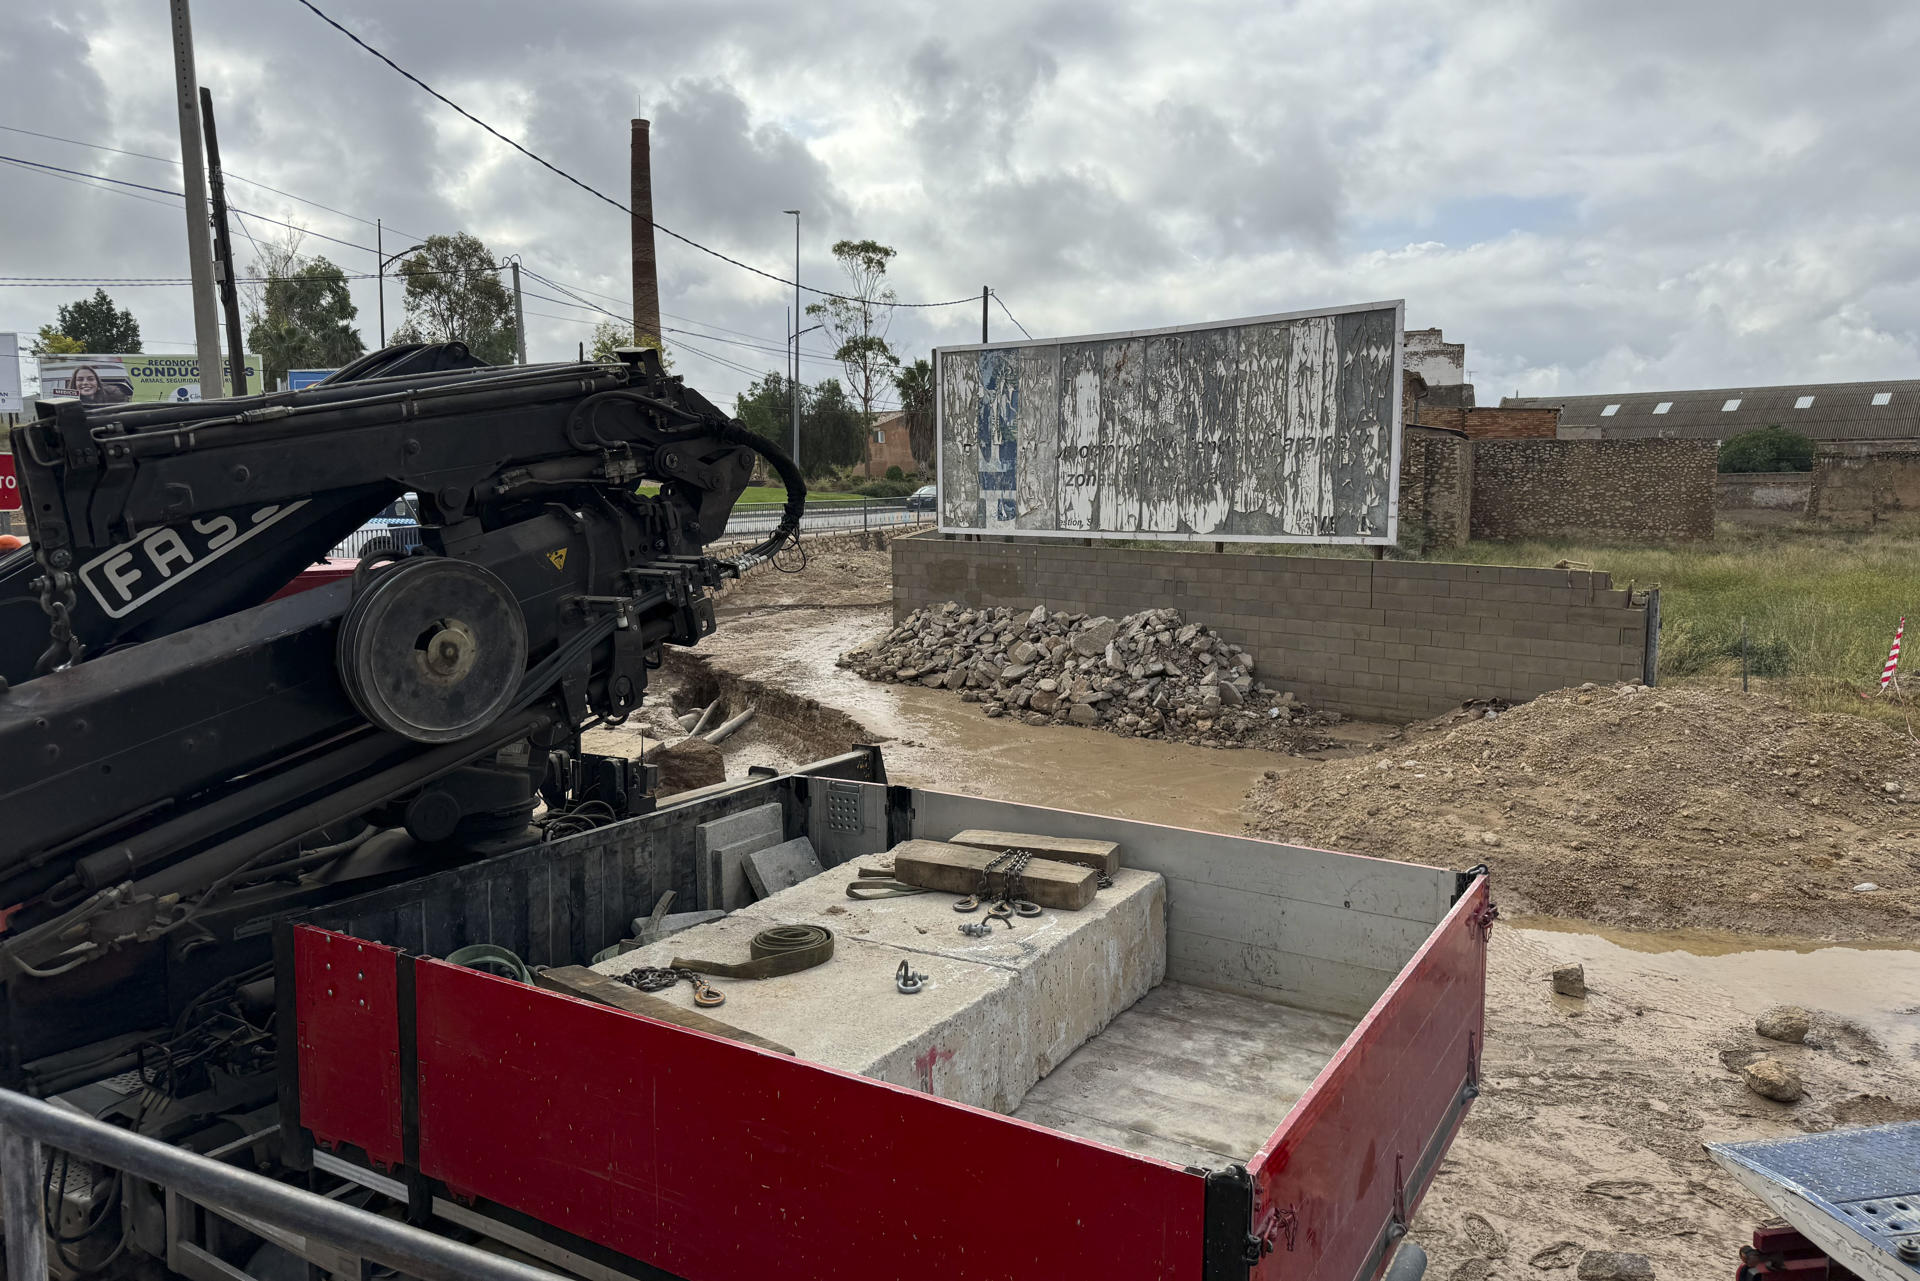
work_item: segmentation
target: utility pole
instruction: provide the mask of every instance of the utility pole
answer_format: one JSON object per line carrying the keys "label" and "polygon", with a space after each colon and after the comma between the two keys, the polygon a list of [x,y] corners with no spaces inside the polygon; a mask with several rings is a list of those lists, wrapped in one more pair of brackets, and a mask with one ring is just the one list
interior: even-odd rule
{"label": "utility pole", "polygon": [[[248,395],[243,340],[223,176],[211,90],[201,86],[199,93],[211,189],[216,270],[226,322],[229,369],[233,396]],[[263,372],[262,392],[266,391]]]}
{"label": "utility pole", "polygon": [[380,349],[385,349],[384,294],[384,259],[382,238],[383,234],[383,219],[376,218],[376,245],[379,345]]}
{"label": "utility pole", "polygon": [[662,339],[650,175],[650,125],[647,119],[635,118],[630,121],[630,191],[633,297],[635,342],[640,344],[646,336]]}
{"label": "utility pole", "polygon": [[801,328],[799,321],[802,315],[800,295],[800,238],[801,210],[793,209],[784,211],[795,218],[795,248],[793,330],[790,375],[790,392],[792,423],[792,442],[791,457],[797,468],[800,461],[800,398],[799,381],[800,359],[799,335]]}
{"label": "utility pole", "polygon": [[515,315],[518,364],[523,366],[528,364],[522,305],[521,282],[521,271],[519,257],[515,256],[511,261],[511,267]]}
{"label": "utility pole", "polygon": [[224,394],[220,365],[219,323],[212,269],[212,253],[208,218],[205,165],[199,115],[200,108],[188,0],[170,0],[171,22],[182,155],[188,248],[202,399],[216,399]]}
{"label": "utility pole", "polygon": [[989,342],[989,317],[988,310],[990,290],[988,286],[983,285],[982,292],[981,341],[983,345]]}

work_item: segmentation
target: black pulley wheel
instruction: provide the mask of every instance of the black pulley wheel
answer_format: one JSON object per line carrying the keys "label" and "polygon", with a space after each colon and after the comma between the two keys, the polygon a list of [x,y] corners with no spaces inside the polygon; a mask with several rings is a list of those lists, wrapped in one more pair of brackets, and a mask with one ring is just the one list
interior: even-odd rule
{"label": "black pulley wheel", "polygon": [[435,743],[457,740],[484,728],[505,711],[524,676],[527,648],[524,616],[516,599],[499,577],[478,565],[442,557],[418,557],[380,573],[354,601],[341,625],[336,650],[337,669],[352,703],[374,725],[416,742]]}

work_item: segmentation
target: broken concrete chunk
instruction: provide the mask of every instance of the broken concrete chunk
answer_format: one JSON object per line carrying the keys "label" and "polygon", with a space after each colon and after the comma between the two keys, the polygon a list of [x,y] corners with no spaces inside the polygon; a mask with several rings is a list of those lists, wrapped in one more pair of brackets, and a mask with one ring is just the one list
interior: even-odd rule
{"label": "broken concrete chunk", "polygon": [[1101,656],[1118,631],[1118,623],[1111,619],[1103,617],[1093,621],[1086,627],[1072,636],[1070,643],[1075,653],[1085,657]]}
{"label": "broken concrete chunk", "polygon": [[1763,1057],[1744,1066],[1741,1071],[1747,1087],[1756,1094],[1784,1103],[1793,1103],[1804,1095],[1804,1086],[1797,1072],[1773,1057]]}
{"label": "broken concrete chunk", "polygon": [[1759,1035],[1772,1040],[1791,1043],[1804,1042],[1810,1028],[1810,1013],[1799,1006],[1783,1005],[1771,1008],[1761,1015],[1754,1026]]}
{"label": "broken concrete chunk", "polygon": [[1584,975],[1584,966],[1578,963],[1572,963],[1559,966],[1552,972],[1552,987],[1557,994],[1583,1000],[1588,994]]}

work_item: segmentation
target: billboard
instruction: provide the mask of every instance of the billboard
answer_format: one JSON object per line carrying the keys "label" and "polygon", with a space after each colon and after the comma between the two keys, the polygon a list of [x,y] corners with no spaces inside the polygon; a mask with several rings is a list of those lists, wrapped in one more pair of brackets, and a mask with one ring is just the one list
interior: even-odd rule
{"label": "billboard", "polygon": [[289,369],[286,376],[286,389],[297,391],[317,384],[338,370],[332,369]]}
{"label": "billboard", "polygon": [[18,355],[17,334],[12,332],[0,332],[0,414],[16,414],[22,412],[21,364]]}
{"label": "billboard", "polygon": [[942,347],[935,351],[940,530],[944,532],[1021,536],[1105,536],[1130,539],[1391,544],[1396,539],[1404,302],[1392,301],[1178,327],[1018,343]]}
{"label": "billboard", "polygon": [[[127,354],[82,354],[39,357],[40,396],[77,396],[88,404],[103,405],[163,401],[196,401],[201,399],[198,357],[188,355]],[[245,355],[245,372],[250,392],[261,391],[258,356]],[[227,360],[222,361],[222,375],[230,394],[232,382]]]}

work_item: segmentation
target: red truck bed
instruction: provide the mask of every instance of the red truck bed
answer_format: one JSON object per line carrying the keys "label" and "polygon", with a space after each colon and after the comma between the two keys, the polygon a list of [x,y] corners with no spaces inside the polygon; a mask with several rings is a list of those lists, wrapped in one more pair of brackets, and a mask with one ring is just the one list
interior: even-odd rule
{"label": "red truck bed", "polygon": [[[283,1015],[297,1026],[296,1053],[283,1060],[282,1125],[318,1146],[329,1170],[387,1172],[416,1208],[500,1224],[503,1237],[583,1273],[737,1281],[777,1268],[796,1276],[863,1278],[1054,1276],[1364,1281],[1382,1271],[1475,1092],[1490,911],[1485,876],[873,783],[788,777],[466,869],[439,887],[406,886],[339,907],[281,937]],[[782,804],[790,834],[810,834],[829,863],[886,849],[896,840],[975,827],[1116,839],[1125,863],[1165,877],[1168,982],[1231,995],[1256,1014],[1321,1010],[1358,1021],[1301,1096],[1271,1099],[1274,1130],[1249,1158],[1191,1166],[434,960],[466,942],[494,941],[541,965],[584,962],[663,888],[689,887],[688,824],[772,797]]]}

